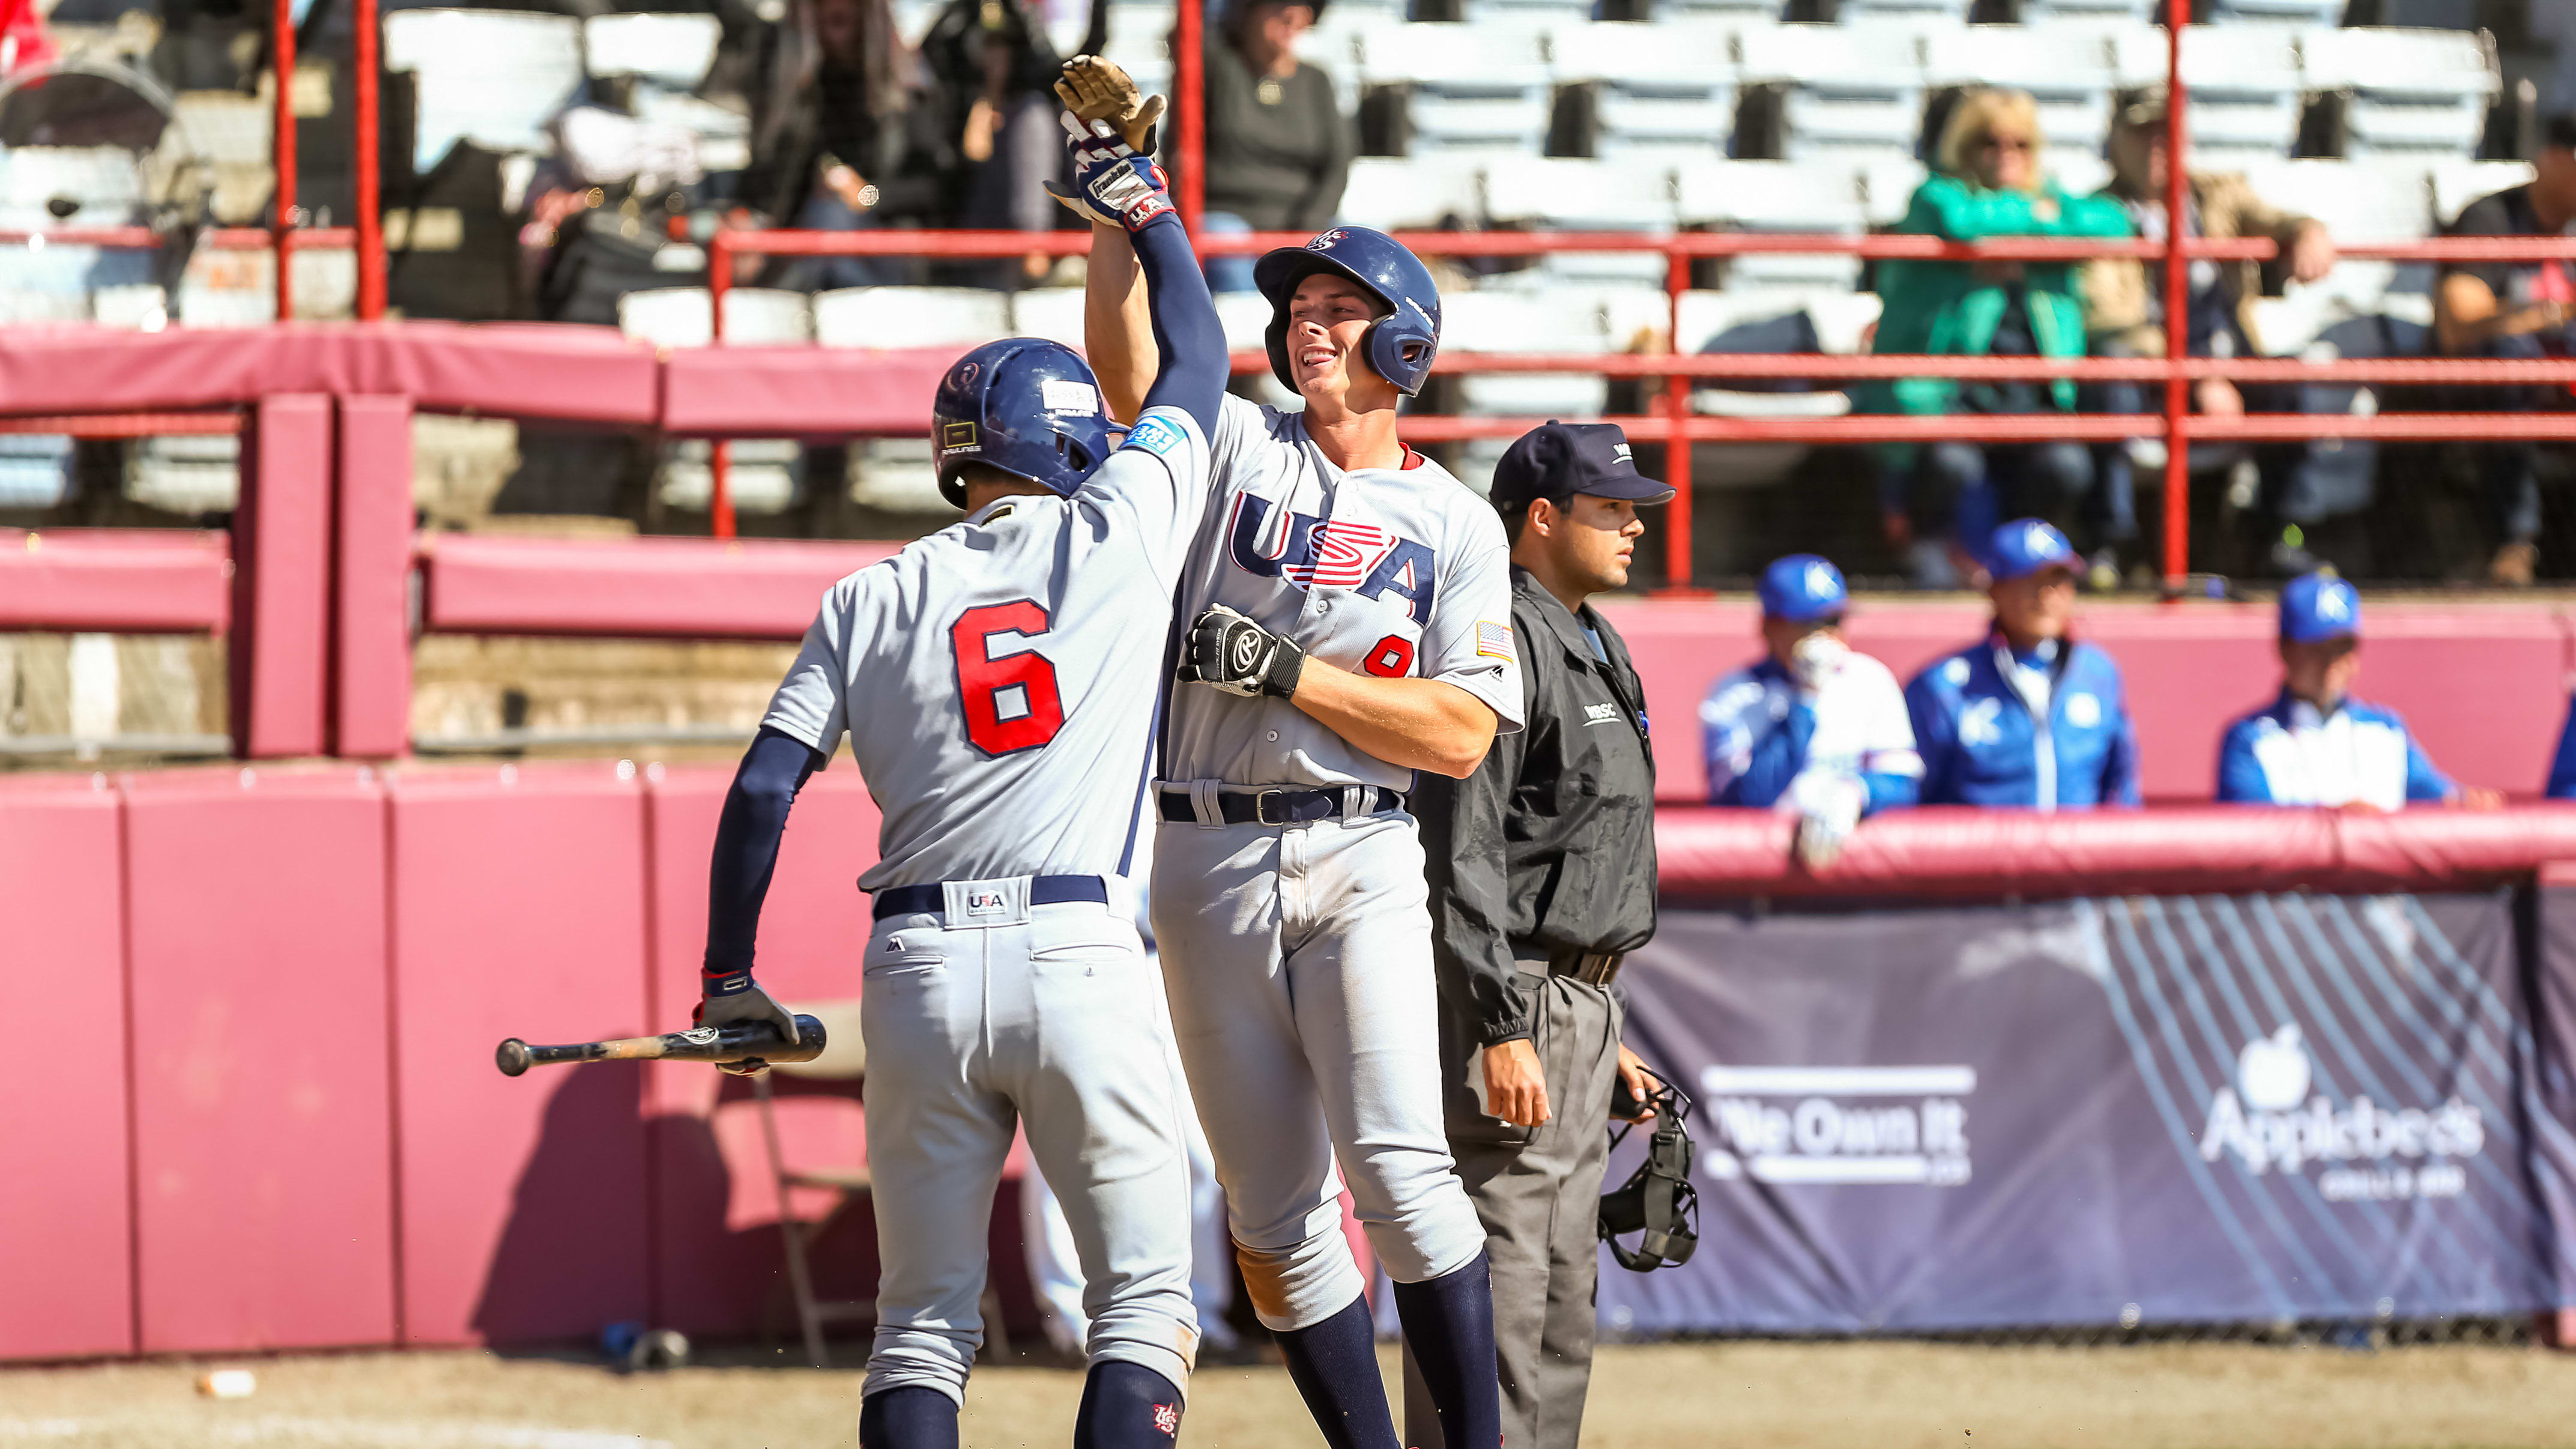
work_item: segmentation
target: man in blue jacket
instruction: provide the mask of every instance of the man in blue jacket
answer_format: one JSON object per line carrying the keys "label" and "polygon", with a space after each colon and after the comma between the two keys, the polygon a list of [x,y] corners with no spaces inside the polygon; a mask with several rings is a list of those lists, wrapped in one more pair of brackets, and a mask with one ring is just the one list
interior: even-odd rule
{"label": "man in blue jacket", "polygon": [[1830,862],[1858,820],[1885,808],[1915,804],[1921,770],[1901,689],[1883,663],[1848,648],[1841,628],[1848,601],[1844,578],[1831,562],[1815,554],[1794,554],[1772,562],[1758,584],[1766,657],[1718,679],[1700,708],[1710,804],[1774,809],[1799,816],[1799,851],[1812,867]]}
{"label": "man in blue jacket", "polygon": [[2041,520],[2025,518],[1997,528],[1985,556],[1995,620],[1987,638],[1926,667],[1909,685],[1905,695],[1924,771],[1920,803],[2034,808],[2042,811],[2140,804],[2136,740],[2118,667],[2105,652],[2069,638],[2079,560],[2063,533]]}
{"label": "man in blue jacket", "polygon": [[2359,668],[2361,606],[2355,586],[2328,571],[2302,574],[2284,587],[2279,604],[2279,646],[2284,680],[2275,702],[2235,723],[2224,736],[2220,754],[2217,799],[2222,802],[2327,807],[2373,812],[2399,809],[2410,803],[2442,803],[2489,809],[2501,801],[2493,789],[2462,789],[2434,765],[2395,713],[2349,696]]}

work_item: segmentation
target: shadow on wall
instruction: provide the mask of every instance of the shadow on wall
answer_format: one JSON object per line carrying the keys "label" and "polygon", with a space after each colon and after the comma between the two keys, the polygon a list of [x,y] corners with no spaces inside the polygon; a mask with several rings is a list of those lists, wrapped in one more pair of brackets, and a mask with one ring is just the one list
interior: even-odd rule
{"label": "shadow on wall", "polygon": [[[639,1320],[717,1339],[755,1335],[792,1345],[796,1330],[749,1084],[726,1077],[710,1114],[642,1115],[643,1071],[635,1064],[598,1062],[566,1072],[547,1101],[537,1142],[518,1178],[469,1323],[488,1345],[531,1345],[593,1340],[612,1321]],[[826,1300],[872,1300],[880,1267],[873,1212],[864,1196],[837,1217],[810,1249],[818,1296]],[[1006,1181],[997,1193],[988,1243],[991,1283],[1001,1297],[1005,1328],[1018,1343],[1037,1335],[1038,1321],[1020,1236],[1016,1181]],[[848,1098],[845,1085],[773,1078],[786,1117],[800,1098]],[[809,1224],[831,1205],[828,1194],[799,1192],[796,1210]],[[854,1324],[836,1330],[845,1354],[863,1352],[867,1332]],[[789,1162],[797,1164],[795,1133],[789,1133]]]}

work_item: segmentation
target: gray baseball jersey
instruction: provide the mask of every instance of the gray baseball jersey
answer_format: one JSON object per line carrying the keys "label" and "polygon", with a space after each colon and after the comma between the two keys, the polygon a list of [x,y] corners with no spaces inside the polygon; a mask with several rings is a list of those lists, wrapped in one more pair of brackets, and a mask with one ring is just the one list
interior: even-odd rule
{"label": "gray baseball jersey", "polygon": [[830,756],[844,733],[882,813],[880,859],[857,883],[863,889],[1028,875],[1128,875],[1138,793],[1149,761],[1177,574],[1207,502],[1210,450],[1185,411],[1157,407],[1148,413],[1074,496],[1005,498],[832,586],[763,722]]}
{"label": "gray baseball jersey", "polygon": [[[1223,404],[1211,450],[1212,470],[1222,484],[1186,567],[1181,615],[1185,620],[1221,603],[1292,639],[1313,658],[1353,672],[1441,679],[1491,705],[1505,733],[1521,727],[1521,692],[1511,630],[1508,544],[1491,506],[1438,466],[1409,451],[1401,469],[1339,470],[1307,438],[1301,417],[1229,396]],[[1282,698],[1244,698],[1208,687],[1175,689],[1160,773],[1168,781],[1217,780],[1240,785],[1371,785],[1408,790],[1413,773],[1359,750]]]}

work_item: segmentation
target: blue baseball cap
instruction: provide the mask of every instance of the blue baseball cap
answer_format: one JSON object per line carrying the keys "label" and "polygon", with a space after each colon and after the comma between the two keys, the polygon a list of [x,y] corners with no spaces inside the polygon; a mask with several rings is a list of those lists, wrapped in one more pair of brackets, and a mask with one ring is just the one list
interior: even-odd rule
{"label": "blue baseball cap", "polygon": [[2022,578],[2053,567],[2079,568],[2078,557],[2067,538],[2053,526],[2037,518],[2025,518],[2001,524],[1992,537],[1985,559],[1991,579],[1998,582]]}
{"label": "blue baseball cap", "polygon": [[1845,578],[1831,562],[1815,554],[1802,553],[1783,557],[1770,564],[1761,577],[1757,591],[1764,617],[1802,623],[1837,616],[1842,613],[1848,600]]}
{"label": "blue baseball cap", "polygon": [[2283,639],[2304,643],[2346,636],[2358,637],[2361,631],[2361,605],[2357,590],[2349,581],[2323,570],[2299,576],[2284,587],[2279,601],[2279,634]]}

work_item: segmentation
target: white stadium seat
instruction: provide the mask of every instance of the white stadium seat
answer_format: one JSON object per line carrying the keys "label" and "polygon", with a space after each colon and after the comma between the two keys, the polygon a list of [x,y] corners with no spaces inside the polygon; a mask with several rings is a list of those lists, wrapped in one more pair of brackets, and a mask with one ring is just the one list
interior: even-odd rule
{"label": "white stadium seat", "polygon": [[1009,295],[1009,335],[1040,337],[1079,349],[1083,342],[1083,290],[1078,287],[1042,287],[1023,290]]}
{"label": "white stadium seat", "polygon": [[594,77],[632,75],[675,90],[688,91],[703,82],[714,63],[723,25],[713,13],[617,13],[591,16],[581,23],[587,73]]}
{"label": "white stadium seat", "polygon": [[1472,218],[1481,213],[1481,162],[1474,157],[1435,154],[1417,157],[1358,157],[1353,160],[1337,219],[1382,230],[1434,227],[1447,217]]}
{"label": "white stadium seat", "polygon": [[829,290],[813,297],[814,337],[825,346],[882,348],[892,346],[968,347],[1012,334],[1008,297],[1002,292],[973,288],[880,286]]}
{"label": "white stadium seat", "polygon": [[625,336],[645,341],[662,348],[685,348],[709,346],[713,336],[713,307],[710,290],[702,287],[643,289],[629,292],[618,298],[619,328]]}
{"label": "white stadium seat", "polygon": [[1552,33],[1551,59],[1558,83],[1590,83],[1596,88],[1597,155],[1677,151],[1721,155],[1735,127],[1736,91],[1731,28],[1692,20],[1656,24],[1610,23],[1564,27]]}
{"label": "white stadium seat", "polygon": [[1868,153],[1912,155],[1923,124],[1925,84],[1922,37],[1916,29],[1894,24],[1851,26],[1795,24],[1744,29],[1739,36],[1741,81],[1781,84],[1782,147],[1791,160],[1856,159]]}
{"label": "white stadium seat", "polygon": [[2444,227],[2451,225],[2468,204],[2483,197],[2531,182],[2537,173],[2530,162],[2450,159],[2436,163],[2430,172],[2435,224]]}
{"label": "white stadium seat", "polygon": [[1538,154],[1543,150],[1551,114],[1550,80],[1544,54],[1544,28],[1507,22],[1476,23],[1406,25],[1390,44],[1371,43],[1364,61],[1369,84],[1400,84],[1409,88],[1408,118],[1413,156],[1441,152]]}
{"label": "white stadium seat", "polygon": [[2502,83],[2490,42],[2481,35],[2455,31],[2371,27],[2308,32],[2300,43],[2307,88],[2348,92],[2346,155],[2434,157],[2474,155],[2484,132],[2487,112]]}
{"label": "white stadium seat", "polygon": [[544,152],[548,147],[545,124],[579,93],[584,81],[582,22],[569,16],[467,9],[396,10],[383,18],[384,63],[388,69],[414,72],[418,101],[414,164],[426,172],[460,139],[505,152]]}
{"label": "white stadium seat", "polygon": [[[1683,223],[1714,223],[1733,230],[1858,235],[1868,226],[1859,173],[1853,166],[1781,161],[1738,160],[1688,165],[1677,170],[1678,211]],[[1757,253],[1733,257],[1727,267],[1730,288],[1744,290],[1781,287],[1849,290],[1857,281],[1861,261],[1850,255]]]}
{"label": "white stadium seat", "polygon": [[2273,206],[2319,219],[2338,240],[2411,240],[2427,235],[2432,227],[2432,193],[2424,166],[2399,162],[2299,159],[2270,161],[2246,168],[2245,176],[2259,198]]}

